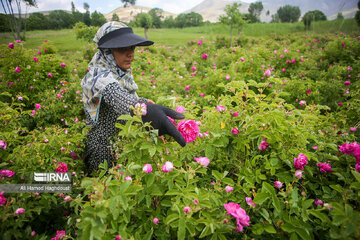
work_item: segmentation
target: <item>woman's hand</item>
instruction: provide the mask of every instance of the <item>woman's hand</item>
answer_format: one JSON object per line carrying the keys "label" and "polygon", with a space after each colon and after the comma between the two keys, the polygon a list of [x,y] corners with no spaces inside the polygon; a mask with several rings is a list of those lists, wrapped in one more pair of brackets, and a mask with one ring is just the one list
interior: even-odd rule
{"label": "woman's hand", "polygon": [[151,104],[155,104],[156,103],[152,100],[148,99],[147,102]]}

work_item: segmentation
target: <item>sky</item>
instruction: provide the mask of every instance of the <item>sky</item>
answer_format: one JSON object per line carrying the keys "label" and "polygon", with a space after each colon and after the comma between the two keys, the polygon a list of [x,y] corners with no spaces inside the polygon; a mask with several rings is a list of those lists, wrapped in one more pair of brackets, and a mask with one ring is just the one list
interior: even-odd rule
{"label": "sky", "polygon": [[[97,11],[103,14],[106,14],[118,7],[123,6],[122,0],[36,0],[38,8],[30,7],[27,12],[33,12],[53,10],[71,10],[71,2],[74,2],[76,9],[80,11],[80,12],[84,12],[83,3],[88,3],[90,7],[90,12]],[[177,14],[181,13],[194,7],[204,0],[136,0],[136,5],[145,7],[154,8],[156,7],[168,12],[172,13]],[[248,3],[256,1],[254,0],[242,0],[242,2],[246,2]],[[0,11],[4,12],[3,8],[0,6]],[[25,8],[21,9],[24,13]]]}

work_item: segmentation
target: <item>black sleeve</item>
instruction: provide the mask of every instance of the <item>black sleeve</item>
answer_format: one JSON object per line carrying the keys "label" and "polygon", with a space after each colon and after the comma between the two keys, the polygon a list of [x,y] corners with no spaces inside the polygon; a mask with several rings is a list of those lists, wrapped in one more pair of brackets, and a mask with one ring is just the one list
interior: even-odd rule
{"label": "black sleeve", "polygon": [[146,102],[148,101],[144,98],[139,98],[135,93],[131,93],[120,85],[120,83],[115,82],[109,84],[103,89],[102,96],[102,101],[103,101],[114,109],[119,115],[130,114],[130,106],[134,106],[136,103],[141,102]]}

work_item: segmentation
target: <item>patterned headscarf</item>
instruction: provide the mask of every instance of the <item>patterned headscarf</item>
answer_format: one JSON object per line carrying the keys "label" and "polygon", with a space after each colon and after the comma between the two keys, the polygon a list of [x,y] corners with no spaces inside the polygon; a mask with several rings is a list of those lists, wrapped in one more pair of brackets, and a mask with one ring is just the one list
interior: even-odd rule
{"label": "patterned headscarf", "polygon": [[[118,67],[112,53],[112,49],[100,49],[95,54],[88,66],[89,71],[82,80],[81,85],[83,89],[83,102],[86,113],[87,111],[91,118],[91,122],[88,122],[88,125],[95,125],[98,120],[98,116],[103,90],[108,84],[116,82],[120,83],[123,88],[129,91],[129,93],[136,95],[137,86],[133,79],[131,69],[123,70]],[[97,32],[93,40],[97,44],[101,37],[112,31],[116,30],[120,28],[127,27],[124,23],[114,22],[106,22]]]}

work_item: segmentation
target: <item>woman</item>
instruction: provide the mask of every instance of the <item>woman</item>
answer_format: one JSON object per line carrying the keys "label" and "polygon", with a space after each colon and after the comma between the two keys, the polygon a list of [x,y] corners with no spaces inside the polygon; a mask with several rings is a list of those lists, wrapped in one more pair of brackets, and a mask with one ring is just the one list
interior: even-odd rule
{"label": "woman", "polygon": [[147,114],[141,118],[145,122],[150,122],[153,127],[159,130],[159,135],[168,134],[172,136],[181,146],[185,146],[185,140],[175,127],[166,116],[176,119],[183,119],[184,115],[178,113],[167,107],[154,104],[154,102],[137,96],[136,91],[138,88],[133,79],[131,71],[131,65],[134,58],[134,51],[136,46],[151,46],[153,42],[134,34],[131,28],[122,23],[113,21],[104,24],[97,32],[93,40],[96,44],[99,50],[94,56],[88,66],[89,71],[82,80],[81,85],[83,89],[83,100],[87,122],[88,126],[92,127],[88,134],[88,138],[85,144],[86,148],[85,163],[89,173],[97,169],[100,163],[107,160],[108,166],[112,166],[113,156],[110,147],[109,138],[113,136],[118,130],[115,126],[115,122],[121,122],[117,119],[120,115],[127,114],[131,114],[130,106],[134,106],[137,103],[145,103],[147,106]]}

